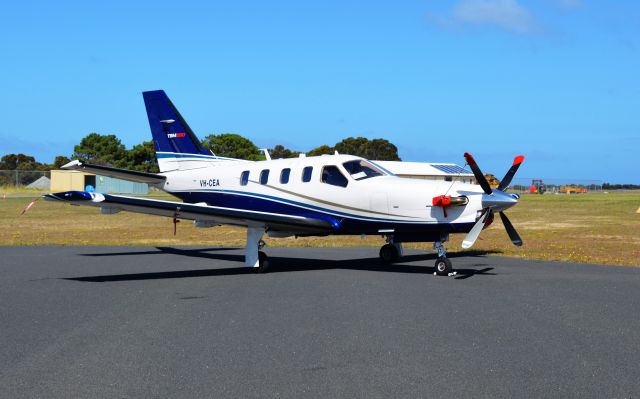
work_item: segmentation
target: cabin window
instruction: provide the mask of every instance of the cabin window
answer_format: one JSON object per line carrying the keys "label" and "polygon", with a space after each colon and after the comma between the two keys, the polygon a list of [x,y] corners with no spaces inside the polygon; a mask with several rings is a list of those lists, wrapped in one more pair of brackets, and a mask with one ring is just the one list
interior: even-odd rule
{"label": "cabin window", "polygon": [[308,182],[311,180],[313,167],[309,166],[303,169],[302,177],[302,181],[304,182]]}
{"label": "cabin window", "polygon": [[384,173],[372,164],[364,160],[356,160],[343,163],[344,167],[351,176],[353,178],[356,180],[361,180],[373,177],[380,176],[384,175]]}
{"label": "cabin window", "polygon": [[261,171],[260,176],[260,184],[267,184],[269,175],[269,169],[265,169]]}
{"label": "cabin window", "polygon": [[240,183],[242,186],[246,186],[248,184],[249,176],[249,171],[243,171],[240,178]]}
{"label": "cabin window", "polygon": [[321,182],[328,184],[342,187],[346,187],[348,183],[347,179],[340,171],[337,166],[329,165],[331,166],[325,166],[322,171],[322,175]]}
{"label": "cabin window", "polygon": [[291,170],[290,168],[286,168],[281,171],[280,179],[280,183],[283,184],[287,184],[289,180]]}

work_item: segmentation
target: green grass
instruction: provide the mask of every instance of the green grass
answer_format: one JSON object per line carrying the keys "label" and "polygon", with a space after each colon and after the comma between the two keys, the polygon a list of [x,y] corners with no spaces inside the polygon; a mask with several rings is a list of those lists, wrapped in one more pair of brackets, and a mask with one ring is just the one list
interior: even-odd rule
{"label": "green grass", "polygon": [[[613,192],[572,195],[524,195],[517,206],[507,212],[512,222],[522,236],[524,243],[523,247],[514,247],[510,242],[498,216],[492,225],[482,233],[472,250],[487,251],[501,255],[532,259],[554,260],[621,265],[640,265],[640,213],[636,213],[640,205],[640,192]],[[224,226],[206,229],[195,229],[189,221],[178,223],[178,236],[173,236],[173,222],[168,218],[122,212],[114,215],[100,215],[98,208],[69,206],[65,204],[40,201],[25,215],[19,216],[21,210],[30,200],[26,198],[8,198],[3,200],[0,191],[0,245],[146,245],[157,246],[190,245],[244,246],[245,229]],[[362,240],[358,237],[339,237],[265,239],[271,246],[380,246],[384,241],[379,236],[370,236]],[[458,252],[464,235],[457,235],[447,244],[450,252]],[[431,244],[416,244],[410,246],[431,251]],[[169,194],[156,193],[151,198],[173,199]]]}
{"label": "green grass", "polygon": [[31,195],[35,196],[40,195],[45,193],[46,191],[38,189],[30,189],[23,186],[0,186],[0,198],[4,198],[4,196],[25,195]]}

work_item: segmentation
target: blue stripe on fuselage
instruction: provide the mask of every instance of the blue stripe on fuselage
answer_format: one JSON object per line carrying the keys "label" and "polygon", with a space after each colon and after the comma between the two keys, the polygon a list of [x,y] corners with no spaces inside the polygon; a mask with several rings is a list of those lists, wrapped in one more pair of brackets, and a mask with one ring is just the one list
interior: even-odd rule
{"label": "blue stripe on fuselage", "polygon": [[[299,216],[329,221],[336,227],[335,234],[378,234],[379,229],[393,229],[396,233],[403,232],[411,233],[456,232],[468,232],[472,227],[474,223],[445,223],[407,222],[399,220],[365,217],[341,212],[267,195],[229,190],[205,190],[201,191],[179,192],[172,193],[188,203],[204,202],[213,206],[232,208]],[[340,217],[336,225],[336,216]]]}

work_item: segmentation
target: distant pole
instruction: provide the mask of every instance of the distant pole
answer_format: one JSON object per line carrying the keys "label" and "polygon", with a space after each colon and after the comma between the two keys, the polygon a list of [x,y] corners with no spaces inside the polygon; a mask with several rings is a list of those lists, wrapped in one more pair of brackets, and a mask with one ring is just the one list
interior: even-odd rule
{"label": "distant pole", "polygon": [[15,186],[17,187],[19,184],[19,176],[17,168],[15,171]]}

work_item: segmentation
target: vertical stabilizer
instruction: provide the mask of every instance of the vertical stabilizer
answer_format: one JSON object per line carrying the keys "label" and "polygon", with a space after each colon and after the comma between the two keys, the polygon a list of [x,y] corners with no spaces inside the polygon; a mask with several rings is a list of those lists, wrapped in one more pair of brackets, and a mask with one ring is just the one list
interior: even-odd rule
{"label": "vertical stabilizer", "polygon": [[163,90],[142,92],[158,161],[161,172],[179,169],[187,169],[200,166],[203,161],[210,161],[216,159],[211,152],[203,147],[200,141],[189,126]]}

